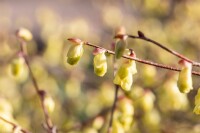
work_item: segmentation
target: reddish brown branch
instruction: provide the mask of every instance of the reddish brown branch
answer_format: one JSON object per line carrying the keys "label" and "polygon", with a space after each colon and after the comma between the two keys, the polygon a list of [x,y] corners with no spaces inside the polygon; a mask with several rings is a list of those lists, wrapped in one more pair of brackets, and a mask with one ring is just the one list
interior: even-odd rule
{"label": "reddish brown branch", "polygon": [[0,116],[0,119],[5,122],[13,126],[13,130],[14,129],[18,127],[20,127],[20,130],[22,133],[32,133],[22,128],[21,128],[22,127],[18,125]]}
{"label": "reddish brown branch", "polygon": [[[136,58],[124,55],[121,57],[128,59],[134,60],[140,63],[141,63],[153,66],[160,68],[166,69],[174,71],[181,71],[181,69],[179,68],[174,67],[161,64],[145,60],[140,59],[135,57]],[[88,42],[85,42],[86,45],[97,48],[105,49],[107,53],[114,55],[115,55],[115,52],[114,52],[110,50],[108,50],[104,48],[93,44]],[[200,72],[192,71],[192,74],[195,75],[200,76]]]}
{"label": "reddish brown branch", "polygon": [[171,49],[168,48],[162,44],[151,39],[147,37],[140,31],[138,31],[138,36],[130,35],[125,35],[128,36],[130,38],[143,40],[148,42],[152,42],[150,43],[154,44],[159,47],[176,56],[180,58],[181,59],[185,60],[193,64],[193,66],[197,66],[200,67],[200,63],[194,61],[175,51]]}
{"label": "reddish brown branch", "polygon": [[112,131],[112,127],[114,112],[116,107],[118,96],[118,94],[120,86],[119,85],[115,85],[115,94],[113,104],[111,110],[110,120],[108,129],[108,133],[111,133]]}

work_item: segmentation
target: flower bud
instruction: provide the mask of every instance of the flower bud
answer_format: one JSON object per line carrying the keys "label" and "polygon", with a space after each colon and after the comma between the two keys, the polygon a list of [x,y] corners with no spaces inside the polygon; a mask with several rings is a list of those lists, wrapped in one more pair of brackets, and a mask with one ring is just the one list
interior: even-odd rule
{"label": "flower bud", "polygon": [[95,55],[93,62],[94,66],[94,70],[95,74],[101,77],[103,77],[107,71],[107,63],[106,59],[105,50],[104,50],[102,51],[101,51]]}
{"label": "flower bud", "polygon": [[182,60],[178,62],[180,63],[178,64],[182,65],[182,70],[180,71],[178,80],[177,84],[180,91],[180,92],[184,93],[188,93],[189,91],[193,89],[192,82],[192,64],[183,60]]}
{"label": "flower bud", "polygon": [[123,40],[119,40],[116,42],[115,51],[115,58],[118,59],[123,55],[126,48],[127,44],[126,40],[122,39]]}
{"label": "flower bud", "polygon": [[47,108],[48,112],[52,113],[54,110],[55,104],[53,100],[50,96],[45,96],[44,101],[44,106]]}
{"label": "flower bud", "polygon": [[30,41],[32,39],[32,35],[30,31],[28,29],[24,28],[19,28],[21,29],[18,29],[16,34],[17,34],[18,37],[26,41]]}
{"label": "flower bud", "polygon": [[83,48],[83,44],[79,44],[77,45],[73,45],[70,47],[68,52],[67,55],[68,59],[67,57],[67,61],[70,65],[74,65],[77,64],[83,54],[84,50]]}

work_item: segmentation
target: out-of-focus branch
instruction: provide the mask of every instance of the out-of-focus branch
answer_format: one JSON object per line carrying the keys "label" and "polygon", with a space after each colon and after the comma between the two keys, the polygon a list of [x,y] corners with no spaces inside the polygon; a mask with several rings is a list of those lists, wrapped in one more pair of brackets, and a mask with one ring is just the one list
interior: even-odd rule
{"label": "out-of-focus branch", "polygon": [[116,107],[118,96],[118,94],[120,86],[119,85],[115,85],[115,94],[113,104],[111,110],[110,121],[109,122],[108,133],[111,133],[112,131],[112,127],[114,112]]}
{"label": "out-of-focus branch", "polygon": [[48,133],[56,133],[56,126],[54,126],[52,122],[48,113],[47,109],[44,104],[44,100],[46,95],[46,92],[44,90],[40,90],[40,89],[37,82],[35,77],[34,76],[29,62],[28,55],[26,51],[26,48],[25,48],[27,44],[26,43],[23,39],[19,38],[18,37],[20,44],[20,53],[24,59],[29,71],[31,80],[32,80],[33,85],[37,93],[37,94],[39,97],[41,104],[45,119],[45,123],[46,125],[44,126]]}
{"label": "out-of-focus branch", "polygon": [[14,129],[19,128],[19,130],[23,133],[32,133],[24,129],[20,126],[4,118],[0,116],[0,120],[4,121],[6,123],[11,124],[9,125],[13,126],[13,130],[16,130]]}

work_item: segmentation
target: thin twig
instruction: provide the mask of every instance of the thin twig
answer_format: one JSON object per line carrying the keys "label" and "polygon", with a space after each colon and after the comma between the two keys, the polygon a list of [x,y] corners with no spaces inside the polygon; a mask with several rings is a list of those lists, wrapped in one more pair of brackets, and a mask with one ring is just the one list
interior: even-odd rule
{"label": "thin twig", "polygon": [[112,131],[112,126],[114,113],[116,106],[118,97],[118,93],[120,86],[119,85],[115,85],[115,94],[113,104],[111,110],[111,115],[108,129],[108,133],[111,133]]}
{"label": "thin twig", "polygon": [[45,119],[48,132],[50,133],[54,133],[56,132],[52,130],[55,129],[55,126],[53,125],[48,113],[48,112],[45,106],[44,105],[44,100],[46,92],[44,90],[40,90],[37,82],[35,77],[34,76],[31,68],[30,65],[28,57],[28,54],[26,53],[26,49],[24,48],[26,44],[27,43],[23,40],[19,38],[20,44],[20,48],[22,56],[23,57],[28,68],[30,74],[31,80],[36,91],[38,96],[39,96],[39,97],[41,104]]}
{"label": "thin twig", "polygon": [[[181,71],[181,69],[179,68],[174,67],[161,64],[145,60],[144,60],[134,57],[124,55],[121,57],[128,59],[134,60],[140,63],[141,63],[153,66],[160,68],[166,69],[174,71]],[[108,50],[104,48],[93,44],[88,42],[85,42],[86,45],[97,48],[105,49],[107,53],[114,55],[115,55],[115,52],[114,52],[110,50]],[[200,76],[200,72],[192,71],[192,74],[195,75]]]}
{"label": "thin twig", "polygon": [[20,127],[20,131],[23,133],[32,133],[24,129],[20,126],[4,118],[0,116],[0,119],[5,122],[13,126],[13,128],[15,128]]}
{"label": "thin twig", "polygon": [[[115,85],[115,92],[113,102],[111,109],[110,119],[108,129],[108,131],[106,132],[111,133],[112,132],[112,128],[113,120],[114,113],[116,106],[118,96],[119,86],[120,85]],[[114,77],[117,71],[117,65],[115,56],[113,56],[113,75]],[[111,49],[114,50],[115,48],[116,43],[112,43],[111,45]]]}
{"label": "thin twig", "polygon": [[[148,42],[152,42],[150,43],[154,44],[170,53],[180,58],[181,59],[182,59],[189,62],[193,64],[193,66],[195,66],[200,67],[200,63],[194,61],[175,51],[171,49],[168,48],[162,44],[151,39],[145,36],[144,35],[141,31],[138,31],[139,36],[131,35],[125,35],[128,36],[130,38],[144,40]],[[139,35],[142,34],[142,36]]]}

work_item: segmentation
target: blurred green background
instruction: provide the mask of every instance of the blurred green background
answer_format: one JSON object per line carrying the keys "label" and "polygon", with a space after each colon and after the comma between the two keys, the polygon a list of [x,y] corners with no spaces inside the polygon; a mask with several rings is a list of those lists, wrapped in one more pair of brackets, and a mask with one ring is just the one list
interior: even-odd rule
{"label": "blurred green background", "polygon": [[[127,33],[136,35],[138,30],[141,30],[146,36],[164,44],[164,45],[181,53],[192,60],[199,61],[200,57],[199,51],[200,51],[200,0],[102,0],[45,0],[41,1],[9,0],[2,0],[0,3],[0,115],[13,120],[25,128],[35,133],[43,133],[44,131],[41,125],[44,119],[40,103],[30,79],[27,74],[22,78],[13,78],[9,73],[9,66],[12,61],[11,59],[19,49],[18,42],[15,36],[16,28],[24,27],[30,30],[33,35],[33,40],[27,44],[32,69],[40,88],[45,90],[52,98],[55,104],[55,109],[50,115],[53,121],[60,131],[64,133],[69,129],[86,121],[84,126],[73,129],[70,133],[93,133],[100,132],[104,133],[109,119],[109,113],[104,113],[100,118],[105,124],[100,124],[99,128],[95,130],[94,121],[97,119],[87,120],[94,117],[99,113],[111,107],[114,97],[112,58],[108,56],[108,72],[102,79],[93,73],[93,61],[92,48],[85,46],[85,51],[83,56],[77,65],[72,67],[66,63],[66,59],[67,51],[70,45],[66,38],[75,37],[104,47],[110,49],[114,34],[116,29],[121,26],[125,27]],[[199,84],[199,77],[193,76],[193,84],[194,90],[187,95],[178,93],[176,83],[178,73],[137,63],[138,73],[134,78],[132,91],[128,94],[132,99],[135,110],[135,118],[134,123],[129,132],[144,133],[200,133],[200,116],[193,114],[194,100]],[[133,49],[139,58],[178,67],[178,59],[163,50],[144,41],[128,39],[129,47]],[[145,96],[147,90],[155,96],[153,103],[153,109],[151,113],[147,115],[144,113],[140,116],[141,109],[137,108],[139,99]],[[0,132],[8,132],[12,129],[0,120]],[[198,71],[197,67],[193,69]]]}

